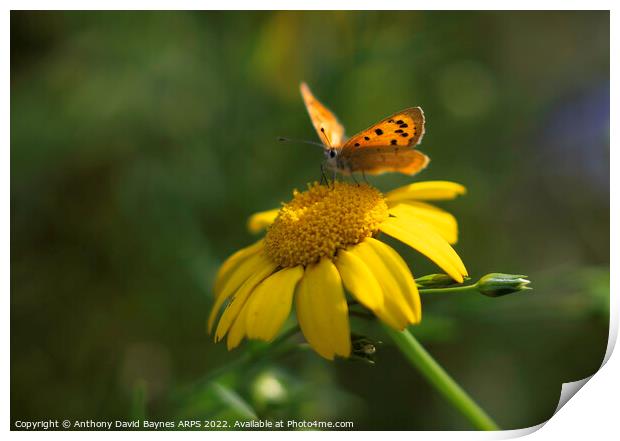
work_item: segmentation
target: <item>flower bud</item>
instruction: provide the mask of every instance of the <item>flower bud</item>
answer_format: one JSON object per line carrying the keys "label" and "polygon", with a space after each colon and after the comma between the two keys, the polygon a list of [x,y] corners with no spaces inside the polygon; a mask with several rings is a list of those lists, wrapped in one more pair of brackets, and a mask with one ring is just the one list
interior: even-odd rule
{"label": "flower bud", "polygon": [[282,380],[281,375],[274,371],[269,370],[262,373],[254,380],[254,384],[252,386],[252,396],[256,404],[262,407],[270,405],[280,405],[287,401],[288,396],[288,392],[285,385]]}
{"label": "flower bud", "polygon": [[375,364],[375,357],[377,349],[376,346],[382,343],[379,341],[375,342],[367,337],[355,334],[351,334],[351,339],[352,348],[351,355],[351,359],[354,359],[366,362],[370,364]]}
{"label": "flower bud", "polygon": [[[458,283],[453,278],[446,274],[432,274],[416,278],[415,282],[419,288],[427,289],[442,288],[453,285]],[[466,277],[463,279],[467,280],[470,278]]]}
{"label": "flower bud", "polygon": [[530,282],[525,275],[515,275],[499,273],[491,273],[482,277],[476,284],[478,291],[484,295],[491,297],[497,297],[521,291],[533,289],[528,286]]}

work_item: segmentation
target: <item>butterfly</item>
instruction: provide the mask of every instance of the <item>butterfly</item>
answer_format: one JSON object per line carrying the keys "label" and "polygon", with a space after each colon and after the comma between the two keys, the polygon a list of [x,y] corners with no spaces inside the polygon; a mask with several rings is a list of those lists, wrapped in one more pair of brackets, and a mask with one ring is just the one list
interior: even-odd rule
{"label": "butterfly", "polygon": [[311,120],[323,145],[327,168],[332,171],[348,175],[354,172],[361,172],[374,175],[390,172],[396,172],[412,176],[428,166],[430,158],[413,147],[419,144],[424,134],[424,113],[420,107],[407,108],[384,119],[350,138],[346,139],[343,127],[334,114],[315,98],[306,83],[301,83],[300,91]]}

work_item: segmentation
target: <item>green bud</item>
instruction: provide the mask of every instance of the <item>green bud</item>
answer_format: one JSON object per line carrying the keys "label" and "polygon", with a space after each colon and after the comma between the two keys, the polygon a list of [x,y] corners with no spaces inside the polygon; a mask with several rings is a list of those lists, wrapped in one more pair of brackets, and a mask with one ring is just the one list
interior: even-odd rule
{"label": "green bud", "polygon": [[[432,274],[424,276],[415,279],[418,288],[430,289],[441,288],[447,287],[458,283],[451,277],[446,274]],[[465,281],[469,279],[468,277],[465,277]]]}
{"label": "green bud", "polygon": [[491,273],[482,277],[476,284],[478,291],[484,295],[491,297],[497,297],[521,291],[533,289],[528,286],[530,282],[525,275],[515,275],[499,273]]}

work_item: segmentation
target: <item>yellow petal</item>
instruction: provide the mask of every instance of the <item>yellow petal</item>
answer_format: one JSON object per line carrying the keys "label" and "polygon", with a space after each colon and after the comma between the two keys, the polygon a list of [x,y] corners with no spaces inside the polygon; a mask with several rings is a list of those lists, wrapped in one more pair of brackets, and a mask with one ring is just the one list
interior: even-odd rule
{"label": "yellow petal", "polygon": [[372,246],[377,254],[379,255],[397,282],[406,300],[414,314],[414,323],[420,323],[422,314],[420,297],[417,286],[408,266],[399,254],[392,248],[388,245],[380,241],[373,238],[368,238],[365,242]]}
{"label": "yellow petal", "polygon": [[381,310],[384,306],[384,297],[381,287],[372,273],[361,259],[351,252],[344,250],[339,250],[335,264],[346,288],[362,305],[373,311]]}
{"label": "yellow petal", "polygon": [[[228,330],[233,321],[237,316],[243,305],[256,286],[272,273],[278,265],[263,256],[262,261],[260,265],[256,267],[254,271],[244,282],[234,294],[233,299],[224,311],[220,319],[216,330],[215,337],[216,342],[222,339]],[[222,295],[218,300],[230,297]]]}
{"label": "yellow petal", "polygon": [[208,331],[211,332],[216,317],[221,307],[229,297],[235,293],[245,282],[261,268],[272,264],[266,256],[261,251],[251,255],[239,263],[226,278],[226,280],[218,293],[216,293],[215,302],[208,319]]}
{"label": "yellow petal", "polygon": [[434,262],[456,281],[462,283],[463,277],[467,272],[459,256],[449,244],[440,235],[430,228],[425,223],[412,219],[403,220],[402,218],[391,217],[382,223],[380,229],[387,234],[405,243],[425,255]]}
{"label": "yellow petal", "polygon": [[245,318],[245,314],[247,309],[247,302],[246,302],[237,316],[229,330],[227,338],[227,348],[229,351],[237,347],[242,341],[246,334]]}
{"label": "yellow petal", "polygon": [[256,213],[250,216],[248,220],[247,226],[250,232],[257,233],[271,225],[279,213],[280,209],[274,209]]}
{"label": "yellow petal", "polygon": [[264,245],[263,238],[252,245],[241,249],[228,258],[220,267],[215,279],[214,290],[216,296],[220,293],[223,286],[235,269],[250,256],[262,250]]}
{"label": "yellow petal", "polygon": [[236,267],[231,272],[227,278],[220,292],[215,294],[215,303],[209,315],[209,319],[207,323],[207,327],[210,334],[213,329],[213,325],[222,305],[232,295],[253,275],[262,268],[273,264],[262,252],[253,254],[243,261]]}
{"label": "yellow petal", "polygon": [[250,298],[246,313],[246,325],[248,337],[268,341],[273,340],[290,313],[294,289],[304,273],[302,265],[295,267],[282,269],[264,280],[256,289]]}
{"label": "yellow petal", "polygon": [[387,193],[385,196],[389,202],[393,202],[405,200],[442,200],[453,199],[460,195],[465,194],[466,188],[460,184],[448,181],[426,181],[410,184]]}
{"label": "yellow petal", "polygon": [[368,268],[373,274],[383,290],[384,298],[384,308],[375,312],[381,319],[396,329],[400,330],[404,329],[407,325],[415,322],[415,317],[413,312],[403,295],[399,285],[392,273],[370,244],[364,241],[351,249],[352,253],[361,258]]}
{"label": "yellow petal", "polygon": [[315,351],[325,358],[333,360],[335,355],[346,357],[350,356],[351,348],[350,333],[347,302],[345,297],[339,272],[329,258],[322,258],[319,263],[307,267],[298,287],[296,297],[296,309],[299,325],[306,339]]}
{"label": "yellow petal", "polygon": [[448,243],[453,244],[457,242],[458,236],[458,225],[455,217],[449,213],[432,205],[421,202],[411,201],[404,203],[397,203],[389,209],[390,214],[407,219],[417,219],[424,222],[429,226],[436,230]]}

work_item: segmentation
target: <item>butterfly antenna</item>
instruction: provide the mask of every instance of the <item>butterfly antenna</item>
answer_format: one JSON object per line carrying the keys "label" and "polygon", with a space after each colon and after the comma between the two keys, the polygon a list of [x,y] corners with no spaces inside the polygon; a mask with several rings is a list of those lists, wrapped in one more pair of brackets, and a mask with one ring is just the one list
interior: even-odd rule
{"label": "butterfly antenna", "polygon": [[332,144],[330,140],[325,131],[324,127],[322,127],[321,126],[320,131],[326,142],[325,144],[329,147],[332,147]]}
{"label": "butterfly antenna", "polygon": [[279,137],[276,139],[280,142],[288,142],[297,143],[308,144],[318,146],[322,148],[326,147],[322,144],[315,142],[306,140],[302,140],[292,139],[284,137]]}

